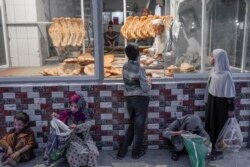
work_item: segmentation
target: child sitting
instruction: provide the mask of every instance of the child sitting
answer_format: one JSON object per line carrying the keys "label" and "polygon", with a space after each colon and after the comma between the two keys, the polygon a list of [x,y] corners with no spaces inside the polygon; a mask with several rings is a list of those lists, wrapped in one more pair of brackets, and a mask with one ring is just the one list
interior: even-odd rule
{"label": "child sitting", "polygon": [[26,113],[22,112],[18,112],[14,117],[14,128],[11,129],[0,141],[0,146],[4,148],[5,152],[1,160],[2,160],[3,165],[16,165],[18,161],[19,162],[22,162],[30,160],[34,157],[33,150],[33,149],[35,145],[35,141],[34,132],[30,129],[29,124],[29,117]]}
{"label": "child sitting", "polygon": [[66,151],[66,156],[70,167],[75,167],[86,166],[93,167],[97,166],[97,157],[99,153],[94,143],[90,134],[90,128],[93,124],[93,121],[90,121],[91,114],[90,112],[86,107],[86,102],[83,97],[77,94],[76,94],[69,98],[70,110],[64,111],[59,114],[53,113],[53,115],[62,121],[66,124],[72,129],[74,130],[70,139],[69,145]]}

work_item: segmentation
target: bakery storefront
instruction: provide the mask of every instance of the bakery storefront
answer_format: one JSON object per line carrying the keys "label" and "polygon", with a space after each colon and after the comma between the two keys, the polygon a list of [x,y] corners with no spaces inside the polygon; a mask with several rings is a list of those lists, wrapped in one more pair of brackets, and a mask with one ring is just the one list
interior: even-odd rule
{"label": "bakery storefront", "polygon": [[[249,6],[249,1],[245,0],[124,0],[117,1],[104,0],[0,0],[0,136],[6,133],[13,124],[13,114],[17,111],[25,111],[30,115],[39,150],[43,148],[48,136],[50,116],[52,112],[58,112],[67,107],[68,97],[77,92],[85,97],[91,110],[95,110],[95,125],[93,129],[93,135],[99,149],[106,150],[117,149],[118,145],[125,133],[129,118],[124,101],[122,74],[122,66],[127,61],[124,51],[124,46],[130,42],[138,43],[141,53],[141,65],[152,75],[153,79],[146,130],[146,141],[149,149],[159,149],[165,144],[160,132],[175,118],[189,113],[198,115],[204,120],[205,112],[204,95],[207,78],[211,67],[209,63],[210,55],[214,48],[224,48],[228,53],[231,68],[235,82],[237,94],[236,101],[236,114],[243,133],[245,147],[249,141],[250,103],[250,46],[248,34],[250,21]],[[150,56],[150,50],[153,46],[157,29],[153,22],[161,18],[163,28],[161,34],[164,40],[158,40],[163,48],[155,47],[162,52],[159,57]],[[144,7],[148,9],[146,15],[143,11]],[[114,33],[114,38],[108,35]],[[107,39],[114,43],[108,43]]]}

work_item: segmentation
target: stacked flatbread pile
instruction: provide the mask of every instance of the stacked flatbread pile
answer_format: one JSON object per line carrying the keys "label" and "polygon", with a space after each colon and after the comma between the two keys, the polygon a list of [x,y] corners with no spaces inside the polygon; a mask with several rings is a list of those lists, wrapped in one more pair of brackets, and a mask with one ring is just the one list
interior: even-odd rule
{"label": "stacked flatbread pile", "polygon": [[115,56],[111,54],[108,54],[104,55],[104,75],[105,77],[116,76],[122,75],[122,68],[118,68],[112,67],[112,62],[116,61],[115,60]]}
{"label": "stacked flatbread pile", "polygon": [[165,74],[167,76],[173,76],[174,74],[175,73],[180,71],[180,68],[176,66],[172,65],[171,65],[166,69]]}
{"label": "stacked flatbread pile", "polygon": [[182,63],[180,67],[174,66],[175,65],[170,65],[165,71],[165,75],[168,76],[172,76],[176,73],[181,72],[191,72],[195,71],[195,67],[192,65],[185,62],[183,63]]}
{"label": "stacked flatbread pile", "polygon": [[195,67],[192,65],[185,62],[183,63],[182,63],[180,67],[180,71],[185,72],[191,72],[195,71]]}
{"label": "stacked flatbread pile", "polygon": [[[89,53],[85,53],[80,55],[76,58],[68,58],[63,61],[63,63],[58,66],[53,68],[49,68],[45,69],[42,71],[40,73],[45,76],[76,76],[82,74],[89,75],[93,75],[95,74],[94,57]],[[116,61],[115,60],[115,56],[111,54],[109,54],[104,56],[104,76],[107,77],[120,75],[122,74],[122,70],[123,69],[119,68],[112,67],[112,62]]]}
{"label": "stacked flatbread pile", "polygon": [[84,25],[82,19],[76,18],[53,18],[52,21],[52,23],[48,30],[48,33],[51,39],[54,46],[56,47],[63,46],[61,47],[70,46],[82,46],[86,33],[84,27]]}
{"label": "stacked flatbread pile", "polygon": [[124,37],[125,38],[129,40],[134,39],[144,39],[148,38],[153,37],[155,36],[153,28],[152,21],[155,19],[162,19],[164,23],[166,31],[167,29],[168,31],[170,27],[173,19],[172,16],[156,16],[150,15],[148,16],[140,16],[142,17],[137,16],[133,17],[131,16],[127,17],[125,24],[122,26],[121,31],[121,32]]}

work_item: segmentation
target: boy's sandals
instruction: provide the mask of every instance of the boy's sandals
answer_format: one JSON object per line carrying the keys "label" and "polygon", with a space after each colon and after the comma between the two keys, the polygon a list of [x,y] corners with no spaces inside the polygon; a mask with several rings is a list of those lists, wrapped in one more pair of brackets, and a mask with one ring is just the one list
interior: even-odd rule
{"label": "boy's sandals", "polygon": [[7,165],[16,166],[17,164],[18,163],[14,160],[10,158],[9,158],[4,162],[3,163],[4,167],[5,165],[9,166]]}
{"label": "boy's sandals", "polygon": [[134,159],[138,159],[145,155],[146,153],[146,151],[145,150],[141,150],[137,155],[132,155],[133,160]]}

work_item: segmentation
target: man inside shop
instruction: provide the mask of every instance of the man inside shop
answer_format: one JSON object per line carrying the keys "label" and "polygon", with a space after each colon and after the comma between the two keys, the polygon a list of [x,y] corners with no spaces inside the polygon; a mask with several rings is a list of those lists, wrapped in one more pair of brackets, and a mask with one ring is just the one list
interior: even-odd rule
{"label": "man inside shop", "polygon": [[119,33],[113,30],[113,26],[112,25],[108,25],[108,29],[104,34],[104,38],[105,46],[109,47],[110,48],[115,48],[113,47],[118,45],[119,37]]}
{"label": "man inside shop", "polygon": [[163,69],[163,57],[167,54],[168,42],[168,38],[165,31],[165,27],[162,19],[154,19],[152,23],[154,28],[155,34],[154,42],[152,47],[143,50],[144,55],[141,56],[141,64],[145,65],[143,66],[156,67],[162,67]]}

